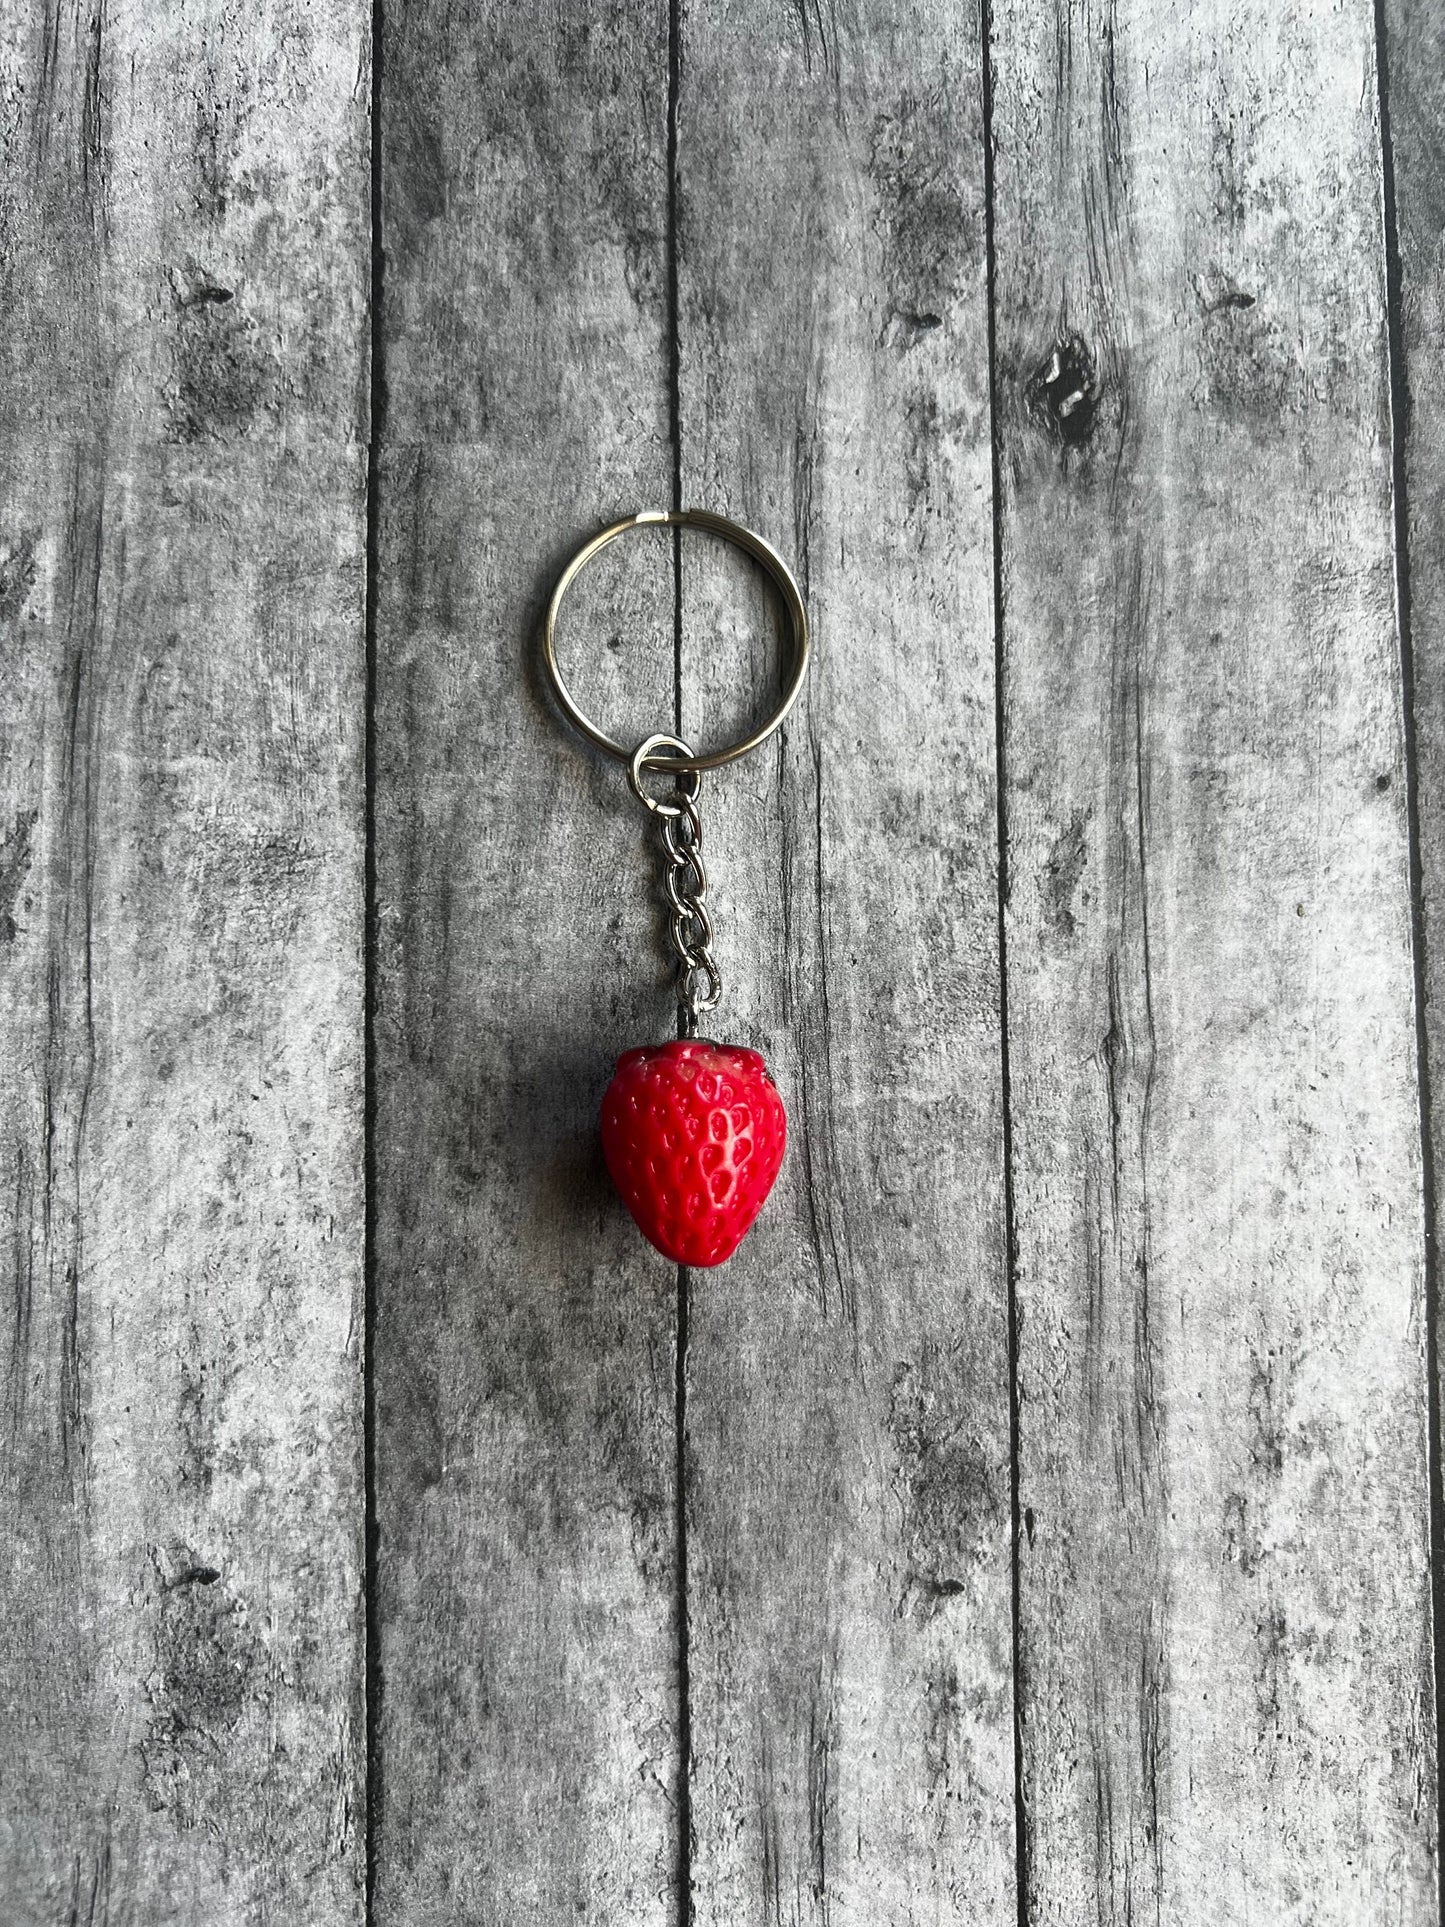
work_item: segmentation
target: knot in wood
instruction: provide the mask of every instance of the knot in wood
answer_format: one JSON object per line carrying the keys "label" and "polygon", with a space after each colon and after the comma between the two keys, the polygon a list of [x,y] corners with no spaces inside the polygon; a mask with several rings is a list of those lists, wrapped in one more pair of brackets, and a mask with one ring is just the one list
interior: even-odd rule
{"label": "knot in wood", "polygon": [[1055,437],[1067,446],[1076,447],[1087,441],[1093,427],[1099,396],[1096,359],[1087,342],[1075,332],[1060,334],[1025,386],[1025,397],[1030,408],[1043,420]]}

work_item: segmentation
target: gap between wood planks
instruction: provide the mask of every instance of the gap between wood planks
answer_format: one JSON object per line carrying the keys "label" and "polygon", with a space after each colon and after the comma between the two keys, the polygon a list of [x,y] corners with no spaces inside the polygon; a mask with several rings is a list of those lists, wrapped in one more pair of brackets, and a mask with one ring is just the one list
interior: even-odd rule
{"label": "gap between wood planks", "polygon": [[[385,269],[382,99],[385,79],[384,0],[371,0],[369,426],[366,471],[365,714],[364,732],[364,1330],[363,1331],[365,1734],[365,1920],[375,1920],[378,1819],[385,1790],[381,1741],[375,1335],[377,1322],[377,1089],[375,1067],[378,906],[376,858],[377,607],[380,568],[380,454],[386,422],[386,366],[381,325]],[[1436,1739],[1445,1728],[1445,1476],[1442,1475],[1433,1110],[1424,994],[1427,974],[1414,659],[1411,627],[1407,465],[1408,401],[1402,335],[1402,267],[1390,125],[1388,35],[1383,0],[1372,0],[1382,181],[1397,633],[1400,668],[1422,1178],[1429,1510]],[[1003,1098],[1003,1181],[1007,1248],[1008,1433],[1011,1513],[1011,1638],[1017,1927],[1029,1927],[1029,1831],[1025,1804],[1023,1714],[1020,1702],[1020,1408],[1016,1231],[1010,1091],[1007,941],[1008,850],[1003,702],[1005,639],[1000,513],[1003,449],[997,353],[992,0],[980,0],[995,701],[1000,1077]],[[674,1482],[679,1927],[690,1927],[695,1907],[691,1898],[691,1757],[686,1476],[689,1271],[677,1270]],[[677,224],[679,203],[678,109],[681,89],[681,0],[668,0],[667,231],[665,234],[668,412],[672,455],[671,507],[682,509],[681,339]],[[680,529],[673,529],[674,731],[682,729],[683,607]],[[1445,1838],[1445,1780],[1437,1773],[1437,1839]]]}
{"label": "gap between wood planks", "polygon": [[1004,670],[1005,648],[1003,574],[999,508],[1002,487],[1003,453],[998,384],[994,146],[991,0],[980,0],[980,38],[985,234],[986,318],[990,444],[994,681],[996,866],[1000,1065],[1006,1279],[1010,1530],[1010,1615],[1016,1916],[1018,1927],[1027,1927],[1029,1908],[1029,1842],[1025,1796],[1022,1711],[1019,1692],[1021,1641],[1020,1586],[1020,1440],[1018,1268],[1010,1072],[1006,909],[1009,887],[1007,828],[1005,803]]}
{"label": "gap between wood planks", "polygon": [[[690,1927],[694,1917],[692,1890],[692,1760],[688,1528],[687,1524],[687,1378],[691,1273],[680,1265],[676,1275],[674,1419],[675,1442],[674,1493],[677,1738],[677,1916],[681,1927]],[[682,511],[681,346],[678,241],[678,122],[681,86],[681,0],[669,0],[668,12],[666,301],[668,340],[668,410],[671,444],[671,509]],[[680,526],[671,529],[673,596],[674,735],[681,736],[683,721],[683,592]],[[682,1012],[678,1010],[678,1035],[684,1035]]]}
{"label": "gap between wood planks", "polygon": [[379,1630],[379,1540],[375,1352],[378,1294],[377,1233],[377,1116],[376,1037],[379,916],[376,855],[376,752],[378,587],[380,567],[380,453],[386,398],[381,325],[384,275],[383,162],[380,103],[384,76],[383,0],[372,0],[370,84],[370,279],[368,308],[369,408],[365,498],[365,609],[364,613],[365,697],[364,745],[363,1128],[364,1212],[362,1373],[363,1377],[364,1597],[363,1668],[365,1760],[364,1907],[368,1927],[375,1919],[378,1823],[383,1786],[380,1729],[382,1683]]}
{"label": "gap between wood planks", "polygon": [[1374,0],[1373,12],[1383,205],[1396,627],[1400,663],[1417,1084],[1422,1185],[1423,1271],[1427,1421],[1427,1461],[1436,1767],[1437,1882],[1440,1887],[1441,1920],[1445,1922],[1445,1884],[1438,1880],[1439,1843],[1445,1839],[1445,1782],[1439,1767],[1441,1734],[1445,1731],[1445,1574],[1445,1476],[1442,1471],[1438,1320],[1440,1311],[1436,1235],[1436,1208],[1429,1042],[1427,1024],[1427,958],[1415,695],[1416,683],[1411,611],[1407,458],[1408,401],[1402,323],[1402,271],[1390,113],[1389,58],[1385,0]]}

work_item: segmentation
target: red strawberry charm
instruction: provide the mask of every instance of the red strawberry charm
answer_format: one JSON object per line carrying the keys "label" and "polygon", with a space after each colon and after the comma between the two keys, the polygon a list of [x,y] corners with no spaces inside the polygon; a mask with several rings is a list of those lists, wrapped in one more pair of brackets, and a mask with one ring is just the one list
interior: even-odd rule
{"label": "red strawberry charm", "polygon": [[756,1218],[776,1179],[784,1153],[787,1125],[783,1103],[759,1052],[692,1038],[631,1050],[621,1056],[603,1101],[601,1127],[604,1156],[618,1190],[643,1235],[670,1260],[691,1267],[715,1266],[731,1256]]}

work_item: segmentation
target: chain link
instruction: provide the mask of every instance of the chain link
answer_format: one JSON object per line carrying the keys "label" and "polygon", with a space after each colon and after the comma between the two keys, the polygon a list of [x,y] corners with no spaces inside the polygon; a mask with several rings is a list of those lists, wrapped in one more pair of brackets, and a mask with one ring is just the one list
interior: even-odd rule
{"label": "chain link", "polygon": [[664,889],[669,912],[669,938],[676,961],[676,992],[686,1035],[695,1035],[700,1014],[717,1008],[722,996],[722,978],[712,951],[714,928],[706,905],[707,875],[702,853],[702,827],[698,806],[702,778],[698,772],[678,772],[671,794],[652,795],[643,788],[644,761],[661,748],[689,757],[694,753],[680,738],[654,735],[641,744],[631,760],[630,777],[633,790],[660,824],[667,861]]}
{"label": "chain link", "polygon": [[714,929],[705,902],[707,877],[701,851],[702,831],[696,798],[684,798],[682,812],[662,820],[663,841],[670,862],[663,883],[670,911],[669,933],[677,964],[677,996],[691,1035],[700,1014],[718,1007],[722,993],[721,973],[712,952]]}

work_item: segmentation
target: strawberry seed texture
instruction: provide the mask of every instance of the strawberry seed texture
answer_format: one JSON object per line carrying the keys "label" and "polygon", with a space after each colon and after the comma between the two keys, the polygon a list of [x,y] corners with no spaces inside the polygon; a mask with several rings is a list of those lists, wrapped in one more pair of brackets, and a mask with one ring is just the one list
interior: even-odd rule
{"label": "strawberry seed texture", "polygon": [[716,1266],[731,1256],[754,1221],[773,1186],[784,1155],[787,1128],[783,1104],[761,1054],[751,1050],[695,1038],[630,1050],[620,1057],[602,1104],[601,1134],[605,1159],[615,1184],[643,1235],[671,1261],[692,1267]]}

